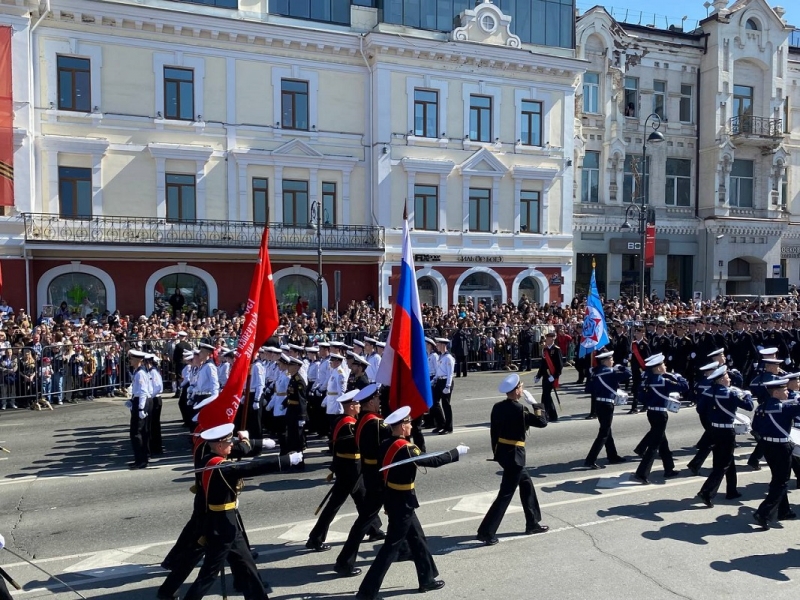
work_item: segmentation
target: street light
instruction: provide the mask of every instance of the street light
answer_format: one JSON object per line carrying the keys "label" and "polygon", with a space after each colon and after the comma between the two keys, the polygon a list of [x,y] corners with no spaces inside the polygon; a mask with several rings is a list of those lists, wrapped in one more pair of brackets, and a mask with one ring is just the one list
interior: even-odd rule
{"label": "street light", "polygon": [[[646,158],[647,143],[659,143],[664,141],[664,135],[659,131],[661,124],[661,119],[658,114],[652,113],[645,119],[642,150],[641,187],[639,199],[640,204],[636,204],[636,199],[632,197],[632,202],[626,209],[624,222],[619,229],[624,233],[630,232],[632,228],[629,220],[633,214],[637,213],[641,244],[640,267],[640,304],[643,311],[646,293],[645,288],[645,253],[648,197],[649,178],[647,177]],[[647,130],[649,124],[653,131],[647,136]]]}
{"label": "street light", "polygon": [[313,201],[310,210],[310,224],[312,228],[316,230],[317,242],[317,276],[316,287],[318,324],[322,324],[323,292],[322,257],[322,223],[323,211],[319,201]]}

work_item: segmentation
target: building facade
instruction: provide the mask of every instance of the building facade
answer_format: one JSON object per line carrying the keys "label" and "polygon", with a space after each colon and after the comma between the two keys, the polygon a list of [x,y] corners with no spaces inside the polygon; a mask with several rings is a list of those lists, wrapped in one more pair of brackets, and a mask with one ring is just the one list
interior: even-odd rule
{"label": "building facade", "polygon": [[572,1],[534,0],[527,11],[512,2],[437,0],[429,15],[411,0],[327,0],[323,2],[226,0],[197,3],[156,0],[149,3],[57,0],[45,4],[0,2],[0,25],[10,27],[14,109],[14,207],[0,217],[1,257],[9,303],[36,311],[65,302],[78,312],[85,300],[96,309],[149,314],[180,288],[189,306],[233,310],[245,299],[262,228],[269,225],[271,258],[280,303],[288,308],[304,302],[314,310],[319,276],[322,306],[346,306],[355,299],[389,303],[400,259],[403,209],[410,214],[422,301],[444,307],[457,301],[516,301],[524,294],[541,303],[572,298],[572,204],[575,87],[584,68],[574,53],[574,6]]}
{"label": "building facade", "polygon": [[[782,8],[771,8],[762,0],[737,0],[729,8],[724,0],[716,1],[698,29],[686,33],[676,26],[665,29],[616,22],[603,8],[594,8],[577,19],[577,55],[589,63],[576,99],[576,162],[579,166],[574,196],[575,214],[576,291],[583,292],[588,282],[592,258],[596,259],[598,286],[610,297],[639,295],[641,243],[635,220],[630,234],[619,231],[632,202],[640,204],[643,194],[655,213],[656,237],[654,266],[646,271],[645,291],[661,296],[678,296],[685,300],[700,291],[704,296],[768,294],[769,278],[786,277],[791,285],[800,282],[800,244],[794,216],[800,209],[800,180],[791,173],[797,170],[800,135],[800,49],[789,44],[792,27],[785,22]],[[664,142],[646,143],[653,122],[659,123]]]}

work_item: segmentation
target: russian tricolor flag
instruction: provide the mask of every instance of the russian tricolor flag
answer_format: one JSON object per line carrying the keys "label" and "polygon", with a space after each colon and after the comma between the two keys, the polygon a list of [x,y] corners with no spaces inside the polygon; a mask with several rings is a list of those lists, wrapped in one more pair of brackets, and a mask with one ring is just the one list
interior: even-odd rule
{"label": "russian tricolor flag", "polygon": [[407,217],[404,210],[402,257],[399,281],[389,338],[376,378],[379,383],[389,386],[389,405],[392,411],[404,405],[411,407],[411,417],[416,418],[426,413],[432,405],[432,396],[424,332]]}

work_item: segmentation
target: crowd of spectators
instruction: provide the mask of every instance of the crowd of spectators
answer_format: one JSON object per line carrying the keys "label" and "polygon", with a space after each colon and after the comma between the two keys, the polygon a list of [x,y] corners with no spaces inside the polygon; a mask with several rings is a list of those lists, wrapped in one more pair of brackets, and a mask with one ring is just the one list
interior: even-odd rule
{"label": "crowd of spectators", "polygon": [[[189,344],[203,339],[219,346],[234,347],[243,323],[244,303],[232,311],[213,310],[210,315],[190,307],[163,307],[150,316],[123,315],[118,312],[97,313],[89,307],[78,315],[68,311],[64,302],[50,315],[34,318],[0,299],[0,410],[38,407],[40,397],[55,405],[111,395],[123,395],[129,379],[125,352],[133,346],[160,356],[162,375],[168,392],[176,378],[180,353],[178,332],[185,332]],[[457,359],[466,360],[469,370],[527,370],[538,357],[546,332],[556,331],[557,342],[568,362],[576,358],[585,308],[583,298],[576,297],[570,304],[536,304],[524,297],[517,303],[460,303],[447,310],[434,306],[421,307],[426,335],[454,339],[452,351]],[[391,307],[379,307],[369,298],[352,302],[340,312],[324,310],[319,315],[302,304],[281,314],[276,336],[278,342],[305,345],[324,340],[340,340],[346,343],[369,336],[387,340],[392,319]],[[740,312],[790,314],[799,312],[796,293],[785,297],[742,301],[723,298],[698,303],[648,299],[640,307],[638,299],[623,298],[604,302],[606,321],[619,320],[628,324],[659,319],[668,321],[705,316],[729,319]]]}

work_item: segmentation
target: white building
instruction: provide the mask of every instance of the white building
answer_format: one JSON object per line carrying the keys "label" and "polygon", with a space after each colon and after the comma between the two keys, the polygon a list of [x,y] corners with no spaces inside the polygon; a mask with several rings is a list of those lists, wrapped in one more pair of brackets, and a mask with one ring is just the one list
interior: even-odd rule
{"label": "white building", "polygon": [[649,114],[659,114],[664,142],[647,145],[647,176],[644,180],[648,203],[656,210],[656,264],[647,273],[645,289],[660,295],[677,294],[686,299],[699,290],[706,296],[766,293],[768,279],[781,276],[796,284],[800,281],[800,230],[791,222],[800,209],[800,178],[792,176],[791,166],[798,168],[800,136],[800,50],[788,44],[792,28],[783,20],[784,10],[770,7],[762,0],[740,0],[727,7],[725,0],[718,0],[698,29],[686,33],[676,26],[665,30],[616,22],[603,8],[594,8],[578,18],[576,40],[578,56],[590,62],[578,94],[578,140],[575,159],[580,168],[575,191],[575,238],[577,291],[586,287],[592,255],[596,256],[598,286],[611,297],[638,294],[640,247],[635,215],[631,234],[620,233],[628,204],[640,200],[632,166],[640,172],[643,141],[651,132]]}
{"label": "white building", "polygon": [[462,299],[516,301],[524,294],[542,302],[572,299],[572,208],[575,87],[584,68],[573,51],[574,11],[572,0],[562,0],[554,28],[535,15],[553,2],[532,0],[533,12],[520,11],[510,2],[438,0],[436,14],[425,14],[414,0],[386,0],[378,11],[373,0],[326,0],[320,3],[246,0],[115,2],[96,0],[53,0],[47,4],[1,1],[0,24],[12,27],[14,207],[0,218],[5,294],[13,305],[38,309],[64,301],[74,307],[87,297],[97,309],[141,313],[162,305],[176,287],[182,289],[189,303],[231,310],[245,299],[261,228],[270,223],[271,258],[280,301],[290,307],[303,297],[315,308],[319,247],[322,251],[322,306],[371,297],[388,303],[400,255],[400,231],[404,203],[412,220],[422,300],[444,306]]}

